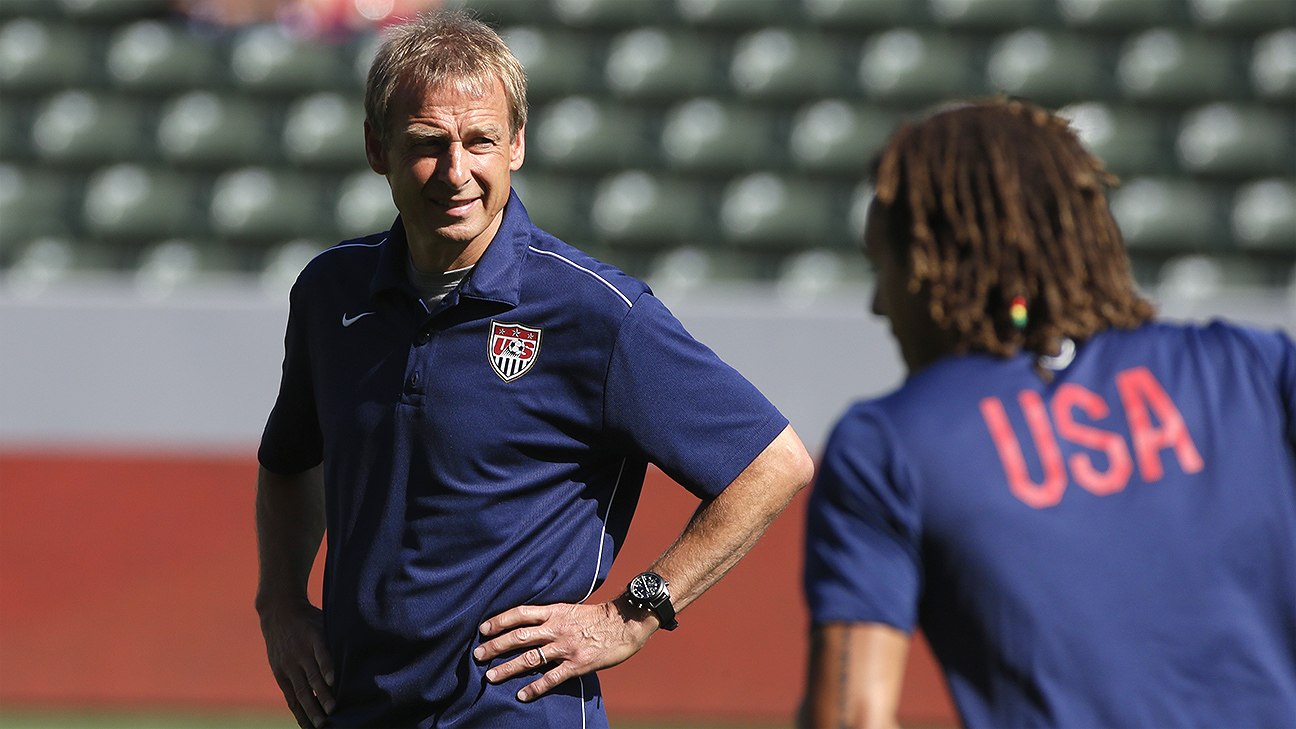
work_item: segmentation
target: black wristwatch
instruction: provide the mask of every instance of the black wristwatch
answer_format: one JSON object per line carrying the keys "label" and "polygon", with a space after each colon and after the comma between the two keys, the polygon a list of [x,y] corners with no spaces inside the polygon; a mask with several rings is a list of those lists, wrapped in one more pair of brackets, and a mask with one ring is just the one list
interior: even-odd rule
{"label": "black wristwatch", "polygon": [[678,626],[667,583],[658,573],[646,571],[633,578],[627,586],[627,597],[630,604],[639,609],[652,610],[659,617],[661,629],[673,630]]}

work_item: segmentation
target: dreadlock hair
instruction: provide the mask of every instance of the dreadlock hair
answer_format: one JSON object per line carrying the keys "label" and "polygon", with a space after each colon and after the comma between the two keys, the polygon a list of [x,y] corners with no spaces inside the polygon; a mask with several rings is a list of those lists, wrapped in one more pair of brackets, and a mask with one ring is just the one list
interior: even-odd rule
{"label": "dreadlock hair", "polygon": [[1064,119],[1024,100],[998,98],[951,107],[899,128],[875,161],[876,204],[881,204],[897,260],[908,262],[910,292],[928,291],[930,312],[937,325],[952,335],[956,352],[981,351],[1009,357],[1024,348],[1039,355],[1057,355],[1063,336],[1082,342],[1106,327],[1135,328],[1153,317],[1153,306],[1136,293],[1124,242],[1106,203],[1105,189],[1118,182],[1081,144]]}

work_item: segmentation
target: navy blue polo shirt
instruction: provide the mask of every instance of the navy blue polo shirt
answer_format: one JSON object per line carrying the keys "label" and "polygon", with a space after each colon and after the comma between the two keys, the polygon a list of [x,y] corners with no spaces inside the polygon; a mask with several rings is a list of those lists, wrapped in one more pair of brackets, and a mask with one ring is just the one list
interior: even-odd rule
{"label": "navy blue polo shirt", "polygon": [[753,386],[692,337],[642,283],[536,229],[514,193],[495,237],[465,282],[430,311],[418,298],[405,272],[407,245],[399,219],[390,232],[340,244],[311,261],[292,290],[281,391],[264,432],[258,459],[271,472],[290,474],[323,464],[328,513],[324,603],[326,640],[337,665],[337,705],[330,726],[606,726],[596,677],[575,678],[532,704],[518,703],[515,694],[533,675],[492,687],[471,655],[481,621],[518,605],[584,601],[605,578],[630,524],[649,461],[701,498],[715,497],[786,427],[787,421]]}

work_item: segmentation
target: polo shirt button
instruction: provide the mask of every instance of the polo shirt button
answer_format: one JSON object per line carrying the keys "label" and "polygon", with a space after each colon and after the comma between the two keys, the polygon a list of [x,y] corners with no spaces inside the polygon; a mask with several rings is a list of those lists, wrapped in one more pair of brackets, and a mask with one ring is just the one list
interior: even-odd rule
{"label": "polo shirt button", "polygon": [[412,390],[412,389],[416,388],[420,380],[420,376],[418,371],[414,371],[408,376],[407,381],[407,388]]}
{"label": "polo shirt button", "polygon": [[415,341],[416,345],[420,346],[427,344],[430,340],[430,333],[427,331],[422,331],[416,336]]}

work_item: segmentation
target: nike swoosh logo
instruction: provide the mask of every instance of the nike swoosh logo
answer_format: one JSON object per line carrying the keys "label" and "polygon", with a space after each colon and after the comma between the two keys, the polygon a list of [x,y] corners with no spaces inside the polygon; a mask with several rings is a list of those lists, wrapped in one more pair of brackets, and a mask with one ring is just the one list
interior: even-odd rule
{"label": "nike swoosh logo", "polygon": [[349,327],[358,320],[376,312],[365,312],[352,317],[347,317],[345,313],[342,316],[342,327]]}

